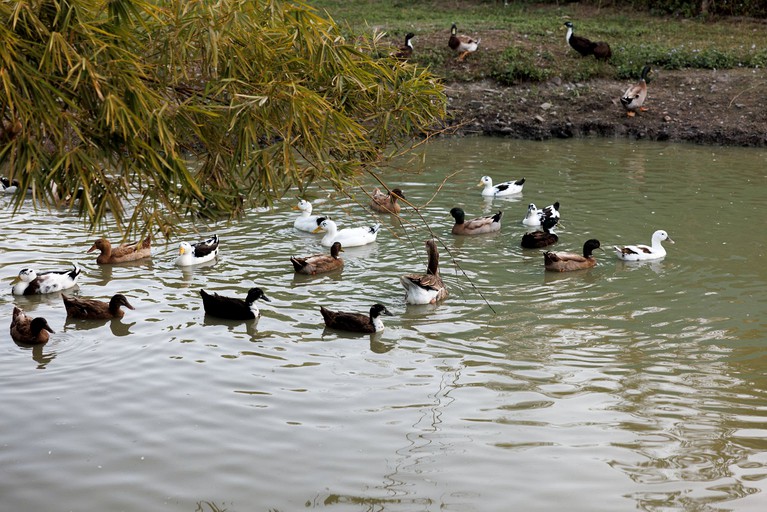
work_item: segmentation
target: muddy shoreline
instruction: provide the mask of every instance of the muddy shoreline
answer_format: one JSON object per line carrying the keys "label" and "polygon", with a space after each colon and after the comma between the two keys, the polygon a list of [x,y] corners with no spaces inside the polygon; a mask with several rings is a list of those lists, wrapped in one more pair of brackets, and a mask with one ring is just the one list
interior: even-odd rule
{"label": "muddy shoreline", "polygon": [[488,80],[478,82],[445,84],[448,103],[448,131],[457,135],[479,134],[533,140],[581,137],[616,137],[702,144],[750,147],[767,147],[767,110],[763,103],[767,86],[767,73],[763,69],[657,71],[648,88],[647,110],[632,118],[627,117],[618,99],[631,82],[596,80],[580,83],[564,83],[557,79],[541,84],[522,84],[506,87]]}

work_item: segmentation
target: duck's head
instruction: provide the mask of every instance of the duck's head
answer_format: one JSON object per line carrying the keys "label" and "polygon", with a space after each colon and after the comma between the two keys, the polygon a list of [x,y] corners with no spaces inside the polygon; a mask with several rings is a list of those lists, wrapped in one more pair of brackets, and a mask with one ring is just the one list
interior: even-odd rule
{"label": "duck's head", "polygon": [[453,35],[453,36],[457,34],[457,27],[456,23],[453,23],[451,27],[451,35]]}
{"label": "duck's head", "polygon": [[115,294],[110,301],[110,309],[114,309],[118,308],[122,306],[126,307],[132,310],[136,309],[130,304],[125,296],[121,294]]}
{"label": "duck's head", "polygon": [[652,70],[651,66],[647,65],[643,67],[643,68],[640,76],[643,81],[648,82],[651,80]]}
{"label": "duck's head", "polygon": [[319,233],[323,231],[329,231],[337,228],[335,222],[329,219],[326,219],[319,223],[318,227],[312,233]]}
{"label": "duck's head", "polygon": [[570,29],[573,29],[574,27],[573,23],[570,21],[568,21],[564,23],[564,27],[565,26]]}
{"label": "duck's head", "polygon": [[330,249],[330,253],[333,258],[338,258],[339,253],[344,251],[340,242],[339,241],[335,241],[332,245]]}
{"label": "duck's head", "polygon": [[311,213],[312,211],[312,206],[310,202],[306,200],[302,199],[300,199],[297,205],[293,206],[294,211],[295,210],[299,210],[303,212],[306,212]]}
{"label": "duck's head", "polygon": [[31,322],[30,327],[31,331],[35,336],[43,330],[45,330],[52,334],[56,332],[50,327],[45,318],[39,317],[35,317]]}
{"label": "duck's head", "polygon": [[393,314],[387,310],[385,306],[379,303],[378,303],[371,306],[370,313],[370,317],[374,319],[382,315],[393,316]]}
{"label": "duck's head", "polygon": [[483,176],[480,181],[478,185],[479,186],[492,186],[492,178],[488,176]]}
{"label": "duck's head", "polygon": [[25,282],[31,282],[38,276],[35,270],[31,268],[24,268],[19,271],[18,278],[19,280]]}
{"label": "duck's head", "polygon": [[400,198],[405,199],[404,193],[403,193],[401,189],[397,188],[395,188],[391,190],[390,194],[396,198],[398,199]]}
{"label": "duck's head", "polygon": [[258,300],[263,300],[267,302],[271,302],[271,300],[266,296],[261,288],[256,287],[249,289],[246,299],[246,303],[251,304]]}
{"label": "duck's head", "polygon": [[465,218],[465,211],[458,207],[455,207],[450,210],[450,215],[455,219],[456,223],[463,223]]}
{"label": "duck's head", "polygon": [[535,204],[534,203],[530,203],[528,206],[528,212],[532,212],[537,210],[537,208]]}
{"label": "duck's head", "polygon": [[188,254],[193,252],[192,245],[187,242],[181,242],[179,245],[179,254],[181,255]]}
{"label": "duck's head", "polygon": [[88,253],[92,252],[96,250],[103,251],[108,250],[112,247],[110,243],[106,238],[101,238],[94,241],[93,245],[88,249]]}
{"label": "duck's head", "polygon": [[652,238],[661,241],[667,241],[672,244],[675,243],[669,236],[667,232],[663,230],[659,230],[655,231]]}
{"label": "duck's head", "polygon": [[584,243],[583,250],[583,255],[586,257],[590,257],[594,250],[600,249],[600,242],[596,239],[589,239]]}

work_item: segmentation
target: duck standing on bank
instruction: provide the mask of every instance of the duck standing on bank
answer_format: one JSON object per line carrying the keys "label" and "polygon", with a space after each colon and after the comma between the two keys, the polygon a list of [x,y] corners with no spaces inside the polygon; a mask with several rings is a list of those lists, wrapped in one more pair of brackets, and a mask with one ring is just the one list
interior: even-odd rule
{"label": "duck standing on bank", "polygon": [[74,287],[81,272],[80,268],[73,264],[73,269],[65,271],[50,271],[38,273],[33,268],[23,268],[18,275],[18,281],[12,287],[12,295],[32,295],[53,293]]}
{"label": "duck standing on bank", "polygon": [[651,71],[651,66],[644,66],[638,83],[629,87],[620,99],[621,103],[626,111],[628,117],[632,117],[635,116],[637,111],[641,111],[643,112],[649,110],[644,105],[647,95],[647,78]]}
{"label": "duck standing on bank", "polygon": [[44,318],[40,317],[32,318],[28,316],[18,307],[14,306],[10,328],[10,335],[14,341],[21,344],[32,345],[43,344],[49,342],[49,333],[55,333]]}
{"label": "duck standing on bank", "polygon": [[667,254],[665,249],[662,244],[663,240],[673,244],[674,242],[664,230],[658,230],[653,233],[651,240],[651,246],[638,244],[636,245],[614,246],[614,249],[619,259],[626,261],[639,261],[654,260],[664,258]]}
{"label": "duck standing on bank", "polygon": [[577,51],[582,56],[587,56],[592,55],[599,60],[608,60],[612,57],[611,49],[608,43],[602,41],[594,42],[587,38],[580,36],[574,35],[574,26],[572,22],[568,21],[563,24],[567,27],[566,40],[570,47]]}
{"label": "duck standing on bank", "polygon": [[115,247],[105,238],[97,239],[88,250],[89,253],[99,249],[100,253],[96,260],[98,264],[109,264],[129,262],[151,257],[151,237],[147,236],[144,240],[139,242],[125,243]]}
{"label": "duck standing on bank", "polygon": [[124,318],[124,311],[120,308],[123,306],[134,311],[134,308],[123,294],[115,294],[108,302],[92,299],[85,299],[67,296],[62,293],[62,297],[68,317],[91,320],[120,318]]}
{"label": "duck standing on bank", "polygon": [[332,311],[320,306],[320,310],[326,326],[330,328],[352,332],[365,333],[374,333],[383,331],[385,327],[381,318],[382,315],[393,316],[382,304],[374,304],[370,309],[369,315],[365,315],[358,313]]}
{"label": "duck standing on bank", "polygon": [[390,54],[393,57],[400,60],[408,60],[412,55],[414,51],[412,40],[415,36],[415,34],[411,32],[408,32],[405,37],[404,45],[402,46],[396,51]]}
{"label": "duck standing on bank", "polygon": [[411,274],[400,276],[400,282],[406,291],[405,302],[411,304],[436,304],[436,302],[443,300],[448,296],[448,291],[439,274],[439,256],[435,240],[427,240],[425,243],[428,255],[427,274]]}
{"label": "duck standing on bank", "polygon": [[201,264],[212,260],[216,258],[219,252],[219,237],[215,234],[207,239],[193,244],[186,242],[179,243],[179,255],[174,262],[178,266],[191,266]]}
{"label": "duck standing on bank", "polygon": [[466,220],[464,210],[455,206],[450,211],[451,216],[455,219],[455,223],[452,228],[453,235],[477,235],[496,232],[500,231],[501,227],[501,219],[503,215],[502,210],[491,216],[484,216]]}
{"label": "duck standing on bank", "polygon": [[593,255],[593,251],[600,248],[600,242],[595,239],[590,239],[585,242],[583,248],[583,255],[570,252],[552,252],[548,251],[543,253],[545,270],[561,272],[578,270],[591,268],[596,265],[596,261]]}
{"label": "duck standing on bank", "polygon": [[306,257],[291,257],[290,260],[293,265],[295,272],[300,274],[313,275],[331,272],[343,268],[345,262],[339,256],[340,252],[343,252],[342,244],[336,240],[331,247],[329,254],[317,254]]}
{"label": "duck standing on bank", "polygon": [[216,317],[233,320],[248,320],[255,319],[260,317],[260,311],[256,304],[256,300],[263,300],[270,303],[272,301],[266,296],[261,288],[254,287],[249,290],[245,299],[233,298],[220,295],[216,293],[209,293],[202,289],[199,291],[203,301],[203,307],[206,314]]}
{"label": "duck standing on bank", "polygon": [[481,39],[479,38],[474,38],[466,35],[462,35],[457,34],[457,27],[455,23],[453,23],[451,29],[451,35],[448,42],[448,46],[454,51],[459,53],[457,60],[462,62],[468,54],[474,52],[478,49]]}

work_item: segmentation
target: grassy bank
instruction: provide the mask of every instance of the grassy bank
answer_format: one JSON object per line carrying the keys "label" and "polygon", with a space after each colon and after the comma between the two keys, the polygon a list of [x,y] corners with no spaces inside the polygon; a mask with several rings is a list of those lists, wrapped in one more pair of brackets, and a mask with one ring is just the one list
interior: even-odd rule
{"label": "grassy bank", "polygon": [[[307,3],[327,13],[351,32],[364,33],[385,32],[381,53],[401,44],[405,34],[411,31],[416,34],[413,62],[430,67],[435,73],[449,81],[472,81],[489,77],[503,84],[544,81],[556,77],[569,82],[596,78],[618,79],[635,78],[644,64],[665,69],[697,68],[702,69],[759,68],[767,66],[767,26],[763,20],[721,19],[715,22],[652,16],[645,13],[605,8],[599,9],[578,4],[546,5],[494,2],[432,1],[318,0]],[[597,62],[592,58],[581,58],[566,46],[564,22],[570,20],[575,23],[576,33],[597,40],[608,41],[612,48],[613,56],[609,63]],[[458,23],[459,32],[482,38],[480,50],[461,63],[455,62],[455,56],[446,45],[452,22]]]}

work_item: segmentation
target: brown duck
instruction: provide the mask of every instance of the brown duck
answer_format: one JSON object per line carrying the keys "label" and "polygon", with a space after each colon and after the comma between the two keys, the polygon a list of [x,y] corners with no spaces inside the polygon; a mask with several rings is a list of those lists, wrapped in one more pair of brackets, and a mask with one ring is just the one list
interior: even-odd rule
{"label": "brown duck", "polygon": [[501,227],[501,219],[504,212],[500,211],[492,216],[487,216],[479,217],[468,220],[465,219],[465,213],[463,209],[456,207],[450,210],[450,214],[455,219],[455,223],[452,229],[452,233],[456,235],[476,235],[490,233],[500,231]]}
{"label": "brown duck", "polygon": [[123,318],[124,312],[121,307],[124,306],[132,310],[136,309],[127,301],[127,298],[121,294],[116,294],[107,302],[91,299],[84,299],[71,297],[61,294],[68,316],[80,319],[102,319]]}
{"label": "brown duck", "polygon": [[14,307],[10,329],[10,333],[13,340],[18,343],[31,345],[43,344],[49,342],[49,333],[55,333],[44,318],[40,317],[33,318],[28,316],[19,307]]}
{"label": "brown duck", "polygon": [[89,253],[99,249],[100,253],[96,260],[98,264],[106,264],[128,262],[151,257],[151,237],[148,237],[141,242],[128,243],[113,247],[111,243],[105,238],[101,238],[96,240],[88,251]]}
{"label": "brown duck", "polygon": [[388,213],[399,214],[401,210],[401,205],[396,201],[400,198],[405,198],[403,192],[398,188],[393,189],[388,193],[383,192],[377,187],[373,192],[372,197],[371,208],[375,211],[382,213]]}
{"label": "brown duck", "polygon": [[582,255],[576,253],[566,252],[544,252],[544,263],[546,271],[556,271],[561,272],[578,270],[591,268],[596,265],[596,261],[592,254],[594,250],[600,248],[600,242],[595,239],[589,239],[584,243]]}
{"label": "brown duck", "polygon": [[330,249],[330,254],[317,254],[303,258],[297,257],[291,257],[290,260],[294,267],[296,273],[312,275],[331,272],[343,268],[344,262],[339,256],[339,253],[343,251],[341,243],[336,241],[332,245]]}
{"label": "brown duck", "polygon": [[321,313],[327,327],[340,330],[362,333],[373,333],[383,331],[384,325],[380,317],[382,315],[393,315],[381,304],[374,304],[370,309],[369,315],[365,315],[358,313],[340,312],[332,311],[320,306]]}
{"label": "brown duck", "polygon": [[448,291],[439,274],[439,256],[435,240],[427,240],[425,243],[428,255],[428,262],[426,274],[411,274],[400,276],[400,282],[406,291],[405,302],[412,304],[433,304],[444,299],[448,296]]}

